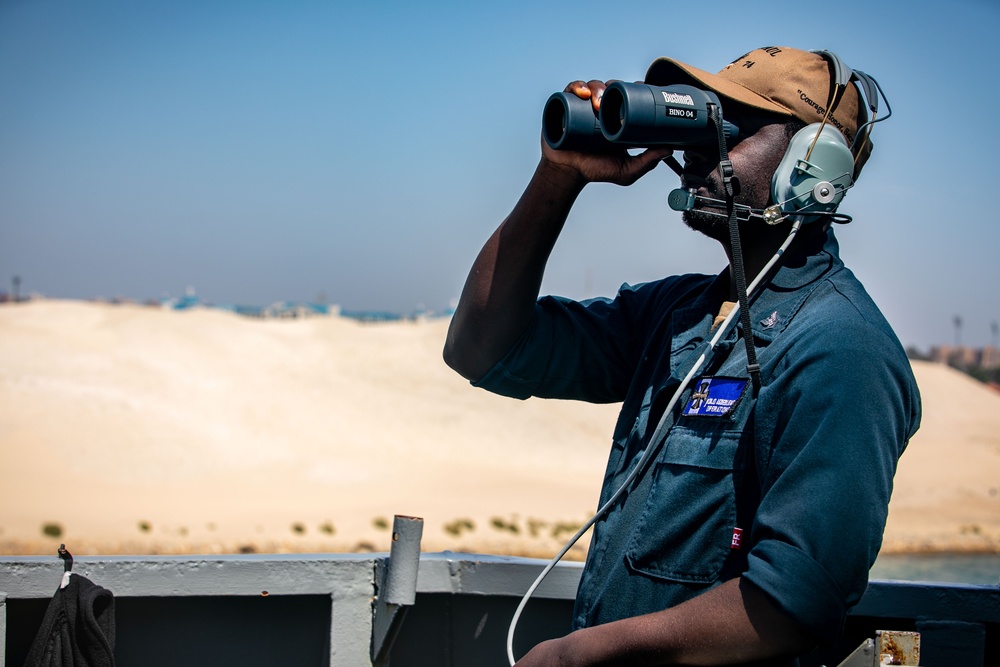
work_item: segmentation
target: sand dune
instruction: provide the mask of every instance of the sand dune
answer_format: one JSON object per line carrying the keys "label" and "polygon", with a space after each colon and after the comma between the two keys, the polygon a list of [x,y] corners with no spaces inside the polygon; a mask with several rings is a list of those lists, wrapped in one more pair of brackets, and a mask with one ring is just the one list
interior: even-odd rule
{"label": "sand dune", "polygon": [[[368,325],[336,317],[263,322],[209,309],[176,312],[138,306],[43,300],[0,308],[0,553],[51,553],[61,540],[80,553],[229,551],[388,550],[392,514],[417,515],[425,518],[424,548],[543,554],[558,549],[569,527],[585,520],[594,507],[617,408],[554,401],[502,399],[472,388],[440,361],[446,320]],[[1000,395],[944,366],[914,363],[925,406],[924,426],[901,461],[886,534],[887,550],[1000,550]],[[43,535],[45,524],[59,524],[60,536]]]}

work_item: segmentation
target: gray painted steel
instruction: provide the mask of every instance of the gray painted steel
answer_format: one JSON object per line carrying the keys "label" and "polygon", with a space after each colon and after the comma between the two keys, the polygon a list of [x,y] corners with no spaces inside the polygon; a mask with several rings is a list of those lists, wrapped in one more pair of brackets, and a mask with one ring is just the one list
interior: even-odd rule
{"label": "gray painted steel", "polygon": [[371,657],[373,664],[379,667],[388,667],[391,649],[409,607],[415,603],[420,557],[420,545],[424,519],[395,515],[394,520],[391,549],[388,561],[377,570],[375,579],[378,583],[375,602],[371,646]]}
{"label": "gray painted steel", "polygon": [[[3,641],[4,645],[6,645],[6,592],[0,592],[0,637]],[[6,650],[0,650],[0,667],[4,667]]]}
{"label": "gray painted steel", "polygon": [[[212,664],[188,655],[237,654],[242,665],[291,664],[346,666],[370,665],[376,571],[384,567],[387,554],[343,555],[157,556],[76,557],[73,571],[112,591],[116,598],[119,665]],[[518,600],[546,563],[542,560],[446,553],[420,554],[414,606],[409,608],[390,655],[392,667],[506,665],[504,645],[507,625]],[[874,582],[851,614],[842,645],[804,661],[802,665],[837,664],[877,629],[922,630],[923,665],[956,664],[952,659],[960,656],[962,665],[1000,664],[1000,587]],[[64,564],[55,557],[0,557],[0,634],[6,649],[0,652],[0,666],[17,664],[14,643],[31,642],[27,636],[59,584]],[[550,573],[527,608],[514,647],[518,656],[537,641],[567,632],[581,564],[562,563]],[[135,652],[172,643],[174,662]]]}
{"label": "gray painted steel", "polygon": [[[320,554],[310,555],[156,556],[76,557],[73,571],[114,592],[118,605],[119,628],[127,599],[153,601],[163,598],[191,598],[193,605],[206,608],[205,598],[261,598],[326,596],[329,600],[329,661],[324,664],[353,667],[370,664],[376,566],[386,561],[388,554],[355,555]],[[544,563],[525,559],[444,554],[421,554],[416,587],[417,594],[496,596],[521,596]],[[45,600],[55,593],[63,572],[63,562],[54,557],[0,557],[0,588],[10,600]],[[578,563],[560,567],[539,590],[538,598],[573,599],[580,571]],[[205,612],[204,623],[212,623],[212,609]],[[235,641],[220,636],[219,641]],[[1,636],[6,637],[7,623]]]}

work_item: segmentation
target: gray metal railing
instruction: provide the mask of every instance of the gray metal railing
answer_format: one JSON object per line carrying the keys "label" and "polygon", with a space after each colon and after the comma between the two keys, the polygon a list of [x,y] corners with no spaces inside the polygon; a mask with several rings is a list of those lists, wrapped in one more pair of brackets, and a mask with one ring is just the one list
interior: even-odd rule
{"label": "gray metal railing", "polygon": [[[73,570],[115,594],[117,633],[116,660],[121,667],[171,665],[371,665],[378,584],[389,554],[318,554],[310,555],[152,556],[77,557]],[[414,599],[383,662],[395,666],[506,665],[504,644],[508,621],[519,599],[546,562],[537,560],[444,552],[420,555]],[[878,629],[915,630],[922,634],[923,665],[1000,665],[1000,587],[875,581],[849,617],[842,644],[804,659],[802,665],[836,664]],[[0,557],[0,667],[19,667],[63,572],[63,562],[53,557]],[[519,656],[537,641],[567,633],[581,564],[561,563],[541,585],[520,623],[515,651]]]}

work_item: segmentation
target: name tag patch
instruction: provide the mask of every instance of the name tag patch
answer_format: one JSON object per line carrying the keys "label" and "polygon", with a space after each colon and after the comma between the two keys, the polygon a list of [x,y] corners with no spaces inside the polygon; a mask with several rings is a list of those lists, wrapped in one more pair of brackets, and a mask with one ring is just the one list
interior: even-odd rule
{"label": "name tag patch", "polygon": [[719,417],[728,416],[736,406],[743,395],[750,379],[742,378],[720,377],[698,377],[694,383],[694,389],[688,402],[683,412],[683,416],[696,416]]}

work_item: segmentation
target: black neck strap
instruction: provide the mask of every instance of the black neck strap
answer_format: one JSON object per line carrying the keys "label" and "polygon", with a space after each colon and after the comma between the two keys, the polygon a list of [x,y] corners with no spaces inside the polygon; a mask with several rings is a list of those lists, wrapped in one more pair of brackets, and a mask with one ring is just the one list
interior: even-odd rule
{"label": "black neck strap", "polygon": [[740,322],[742,327],[747,359],[747,370],[752,380],[754,396],[758,394],[760,387],[760,367],[756,359],[746,285],[746,279],[742,256],[738,222],[734,200],[739,193],[739,181],[734,172],[732,163],[729,159],[725,136],[719,107],[710,103],[708,109],[709,117],[717,131],[719,151],[719,167],[725,194],[731,245],[731,254],[732,274],[735,280],[740,310]]}

